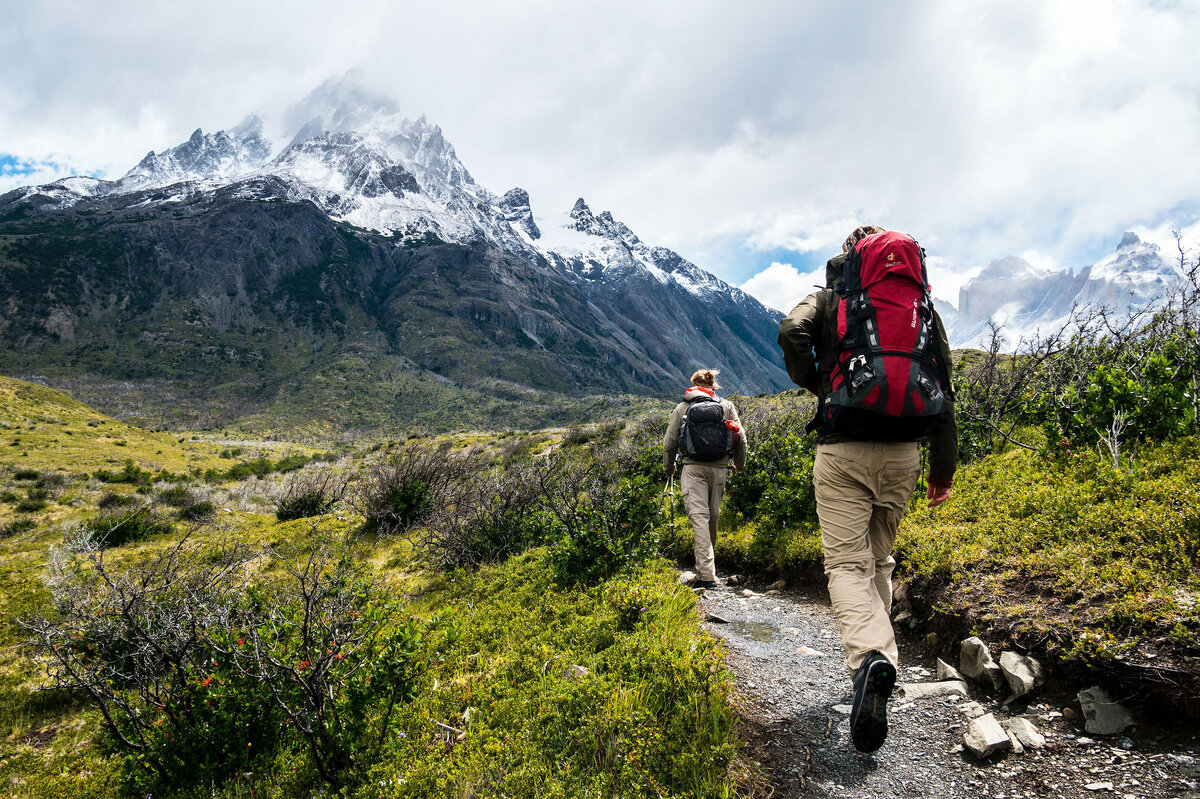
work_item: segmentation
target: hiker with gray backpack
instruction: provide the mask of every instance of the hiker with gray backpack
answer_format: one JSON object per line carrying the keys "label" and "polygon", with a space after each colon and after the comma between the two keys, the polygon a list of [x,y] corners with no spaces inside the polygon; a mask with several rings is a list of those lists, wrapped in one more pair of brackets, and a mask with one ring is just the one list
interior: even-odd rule
{"label": "hiker with gray backpack", "polygon": [[855,230],[827,265],[827,287],[809,295],[781,323],[778,339],[791,380],[817,396],[817,412],[807,430],[818,433],[813,478],[830,597],[855,689],[850,721],[851,742],[858,751],[873,752],[883,744],[887,734],[887,703],[896,681],[898,651],[891,622],[893,545],[898,525],[921,475],[920,441],[929,444],[928,501],[932,508],[948,498],[957,461],[957,432],[950,375],[950,352],[944,328],[933,306],[922,247],[906,235],[866,225]]}
{"label": "hiker with gray backpack", "polygon": [[730,465],[735,469],[744,469],[747,452],[746,436],[734,404],[716,395],[718,369],[704,369],[693,373],[692,384],[671,413],[663,443],[666,480],[674,479],[677,455],[681,460],[680,482],[685,507],[693,529],[695,562],[698,578],[696,585],[703,588],[713,588],[719,585],[714,556],[720,506]]}

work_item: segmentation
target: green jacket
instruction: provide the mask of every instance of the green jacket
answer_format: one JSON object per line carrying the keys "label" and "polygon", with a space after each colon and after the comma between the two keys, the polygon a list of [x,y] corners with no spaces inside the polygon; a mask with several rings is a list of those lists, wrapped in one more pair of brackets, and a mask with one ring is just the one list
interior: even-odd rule
{"label": "green jacket", "polygon": [[[782,349],[787,370],[793,382],[822,398],[831,391],[831,372],[834,348],[837,342],[836,322],[839,296],[831,287],[811,293],[785,317],[780,326],[778,341]],[[952,481],[957,465],[957,428],[953,401],[948,398],[945,407],[928,439],[930,447],[930,481],[940,487],[948,487]],[[845,255],[841,254],[827,262],[827,285],[833,285],[841,276]],[[934,318],[944,361],[949,366],[952,362],[943,323],[935,310]],[[820,437],[817,443],[835,443],[848,440],[845,436],[834,434]]]}

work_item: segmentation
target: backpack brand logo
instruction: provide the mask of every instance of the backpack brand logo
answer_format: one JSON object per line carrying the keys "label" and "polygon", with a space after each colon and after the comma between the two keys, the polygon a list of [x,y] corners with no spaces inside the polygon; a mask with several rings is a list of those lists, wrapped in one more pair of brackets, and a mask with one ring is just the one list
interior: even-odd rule
{"label": "backpack brand logo", "polygon": [[913,306],[911,326],[914,330],[918,324],[918,310],[919,300],[913,300]]}

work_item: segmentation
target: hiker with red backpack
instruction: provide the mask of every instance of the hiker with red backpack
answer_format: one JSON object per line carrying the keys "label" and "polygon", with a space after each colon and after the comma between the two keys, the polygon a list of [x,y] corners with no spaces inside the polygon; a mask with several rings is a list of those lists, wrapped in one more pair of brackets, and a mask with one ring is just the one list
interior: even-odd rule
{"label": "hiker with red backpack", "polygon": [[705,369],[693,373],[691,385],[671,414],[663,443],[666,479],[673,480],[677,454],[682,458],[680,481],[684,503],[693,528],[697,586],[714,589],[718,584],[714,555],[719,514],[729,467],[744,469],[747,451],[746,438],[734,403],[716,395],[718,369]]}
{"label": "hiker with red backpack", "polygon": [[867,225],[856,229],[843,243],[843,252],[827,262],[827,287],[808,295],[780,324],[779,341],[791,380],[817,396],[817,412],[808,429],[818,432],[813,477],[829,592],[854,685],[850,739],[857,750],[870,753],[882,746],[887,734],[886,706],[895,684],[899,656],[891,622],[893,547],[896,530],[921,473],[920,441],[929,441],[928,501],[931,508],[948,498],[957,462],[957,432],[950,376],[950,351],[944,328],[933,306],[922,247],[906,235]]}

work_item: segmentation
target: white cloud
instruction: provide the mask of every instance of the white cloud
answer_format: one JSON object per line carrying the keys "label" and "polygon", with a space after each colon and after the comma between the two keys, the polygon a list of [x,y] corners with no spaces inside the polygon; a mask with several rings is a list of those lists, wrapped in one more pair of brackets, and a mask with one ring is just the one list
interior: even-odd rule
{"label": "white cloud", "polygon": [[765,305],[785,313],[790,312],[793,307],[819,286],[825,286],[823,270],[803,273],[799,272],[792,264],[775,262],[743,283],[740,288],[756,298]]}

